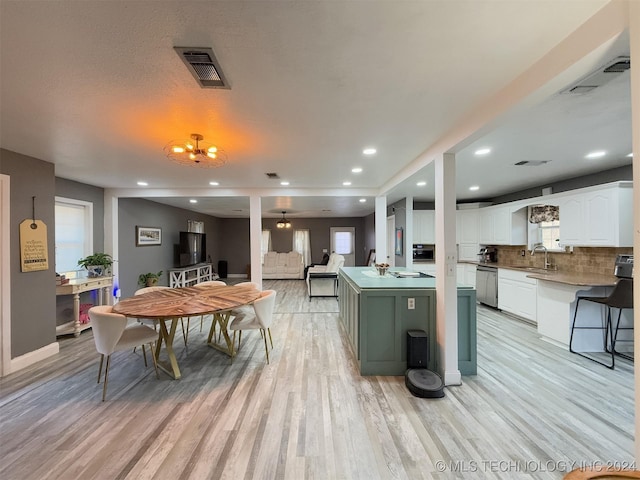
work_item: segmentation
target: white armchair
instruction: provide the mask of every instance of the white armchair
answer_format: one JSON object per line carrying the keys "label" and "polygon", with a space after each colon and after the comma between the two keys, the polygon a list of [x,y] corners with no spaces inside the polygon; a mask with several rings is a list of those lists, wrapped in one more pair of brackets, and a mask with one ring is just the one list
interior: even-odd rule
{"label": "white armchair", "polygon": [[345,258],[341,255],[332,252],[326,265],[313,266],[308,269],[306,280],[308,289],[309,300],[313,297],[337,297],[337,277],[338,271],[344,264]]}

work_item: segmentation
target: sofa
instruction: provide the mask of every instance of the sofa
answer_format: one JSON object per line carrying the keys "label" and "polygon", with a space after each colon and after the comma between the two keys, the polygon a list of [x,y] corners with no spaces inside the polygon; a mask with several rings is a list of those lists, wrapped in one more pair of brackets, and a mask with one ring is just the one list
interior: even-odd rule
{"label": "sofa", "polygon": [[264,254],[262,269],[262,279],[304,279],[304,262],[301,254],[297,252],[288,252],[284,253],[270,252]]}

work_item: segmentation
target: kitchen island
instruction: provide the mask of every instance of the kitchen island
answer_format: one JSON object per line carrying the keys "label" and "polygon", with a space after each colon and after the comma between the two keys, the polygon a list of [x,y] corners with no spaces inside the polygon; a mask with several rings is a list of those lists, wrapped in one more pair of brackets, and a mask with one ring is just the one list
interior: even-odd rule
{"label": "kitchen island", "polygon": [[[381,277],[373,267],[342,267],[339,272],[339,295],[340,317],[362,375],[403,375],[407,369],[406,356],[406,335],[408,330],[424,330],[428,336],[429,346],[428,369],[439,372],[435,305],[436,299],[435,278],[426,276],[397,278],[393,273],[408,271],[397,266]],[[475,375],[477,370],[476,331],[476,293],[474,287],[458,285],[458,368],[463,375]]]}

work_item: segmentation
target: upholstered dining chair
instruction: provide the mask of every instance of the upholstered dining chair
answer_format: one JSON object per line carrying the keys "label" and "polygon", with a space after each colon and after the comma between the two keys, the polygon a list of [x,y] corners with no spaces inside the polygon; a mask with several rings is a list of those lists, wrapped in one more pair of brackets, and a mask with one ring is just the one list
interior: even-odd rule
{"label": "upholstered dining chair", "polygon": [[[224,286],[228,285],[223,281],[217,280],[209,280],[207,281],[200,282],[195,285],[196,286]],[[206,315],[200,315],[200,332],[202,332],[204,316]],[[187,322],[187,331],[188,331],[190,320],[188,317]],[[214,329],[215,331],[215,327],[214,325]]]}
{"label": "upholstered dining chair", "polygon": [[112,306],[106,305],[92,307],[89,312],[96,349],[101,356],[99,367],[98,383],[100,383],[103,363],[105,355],[107,356],[103,389],[102,401],[105,402],[108,380],[108,376],[110,365],[110,360],[112,353],[140,345],[142,346],[145,365],[147,367],[145,344],[150,344],[156,376],[158,378],[157,364],[153,350],[153,344],[157,339],[156,331],[145,325],[136,325],[127,327],[128,320],[125,316],[112,312]]}
{"label": "upholstered dining chair", "polygon": [[269,351],[267,341],[267,332],[272,349],[273,345],[270,329],[273,319],[273,313],[275,304],[276,294],[276,290],[263,290],[259,298],[252,303],[253,312],[249,312],[245,310],[239,313],[232,321],[229,327],[233,332],[233,344],[235,344],[236,331],[239,331],[238,342],[238,349],[240,348],[241,338],[243,330],[260,330],[262,334],[265,346],[265,351],[267,364],[269,364]]}
{"label": "upholstered dining chair", "polygon": [[[237,316],[243,312],[248,313],[252,312],[252,305],[244,305],[232,310],[230,313],[233,317]],[[257,283],[249,281],[243,281],[233,285],[236,286],[250,286],[256,289],[256,290],[260,290],[260,286]],[[222,334],[221,329],[218,333],[217,341],[219,342]]]}

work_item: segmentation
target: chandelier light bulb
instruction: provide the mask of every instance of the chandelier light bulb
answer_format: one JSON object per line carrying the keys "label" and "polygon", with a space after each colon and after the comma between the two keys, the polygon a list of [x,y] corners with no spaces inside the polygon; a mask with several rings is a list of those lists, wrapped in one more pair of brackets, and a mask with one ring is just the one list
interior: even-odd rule
{"label": "chandelier light bulb", "polygon": [[204,136],[193,132],[188,140],[173,140],[164,147],[164,151],[168,158],[176,163],[187,166],[192,166],[204,168],[210,168],[219,167],[225,164],[227,160],[226,154],[216,146],[204,141]]}

